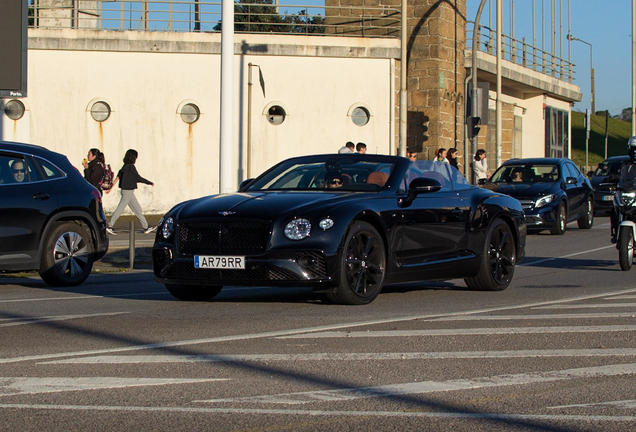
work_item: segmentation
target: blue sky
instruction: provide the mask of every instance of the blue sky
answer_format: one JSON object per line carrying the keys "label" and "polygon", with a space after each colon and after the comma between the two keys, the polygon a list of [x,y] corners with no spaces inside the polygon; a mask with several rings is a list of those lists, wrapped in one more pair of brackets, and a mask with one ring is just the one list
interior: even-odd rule
{"label": "blue sky", "polygon": [[[514,32],[515,38],[521,40],[525,35],[527,43],[532,40],[532,4],[535,4],[535,32],[536,46],[541,48],[541,6],[543,1],[545,9],[546,51],[550,51],[551,9],[552,2],[556,3],[556,55],[562,54],[562,58],[568,60],[568,42],[565,38],[568,30],[568,2],[570,6],[570,31],[573,36],[592,44],[593,64],[595,75],[595,110],[609,110],[611,115],[620,114],[622,108],[630,108],[632,97],[632,56],[631,52],[632,0],[515,0],[514,5]],[[582,101],[574,105],[574,110],[583,111],[590,108],[591,83],[590,76],[590,47],[586,44],[576,41],[571,41],[569,59],[575,66],[574,83],[580,87],[583,96]],[[503,0],[503,10],[504,32],[510,36],[510,11],[513,0]],[[467,21],[474,21],[481,0],[467,0]],[[481,20],[482,25],[488,25],[488,2],[492,1],[492,24],[496,27],[495,11],[497,0],[487,0]],[[561,4],[564,18],[559,19],[559,8]],[[560,48],[559,31],[562,35],[562,52]]]}

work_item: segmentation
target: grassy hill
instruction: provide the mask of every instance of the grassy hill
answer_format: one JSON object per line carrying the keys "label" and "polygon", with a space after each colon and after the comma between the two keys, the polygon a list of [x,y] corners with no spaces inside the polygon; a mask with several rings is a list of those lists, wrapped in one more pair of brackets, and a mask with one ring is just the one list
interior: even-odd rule
{"label": "grassy hill", "polygon": [[[615,119],[609,118],[608,129],[608,142],[607,157],[627,154],[627,142],[631,135],[631,123]],[[590,167],[594,167],[604,159],[605,151],[605,115],[591,115],[591,127],[588,158]],[[572,152],[571,159],[579,166],[585,165],[585,114],[572,111],[572,123],[571,127],[572,141]]]}

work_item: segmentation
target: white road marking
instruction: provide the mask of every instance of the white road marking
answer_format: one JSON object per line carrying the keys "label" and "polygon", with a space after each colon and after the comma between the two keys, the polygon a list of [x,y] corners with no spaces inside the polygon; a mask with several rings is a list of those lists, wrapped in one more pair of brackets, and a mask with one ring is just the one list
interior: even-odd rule
{"label": "white road marking", "polygon": [[621,296],[613,296],[606,298],[602,299],[605,300],[613,300],[632,299],[636,299],[636,295],[623,295]]}
{"label": "white road marking", "polygon": [[592,421],[617,422],[636,422],[636,416],[596,416],[574,415],[549,415],[489,413],[460,412],[446,413],[442,412],[392,411],[339,411],[283,409],[261,409],[186,407],[126,406],[73,405],[35,404],[0,404],[0,409],[10,409],[76,411],[115,411],[152,413],[215,414],[283,415],[290,415],[308,417],[324,416],[329,417],[376,417],[399,418],[439,418],[462,419],[482,419],[495,421],[499,420],[508,421],[582,421],[587,423]]}
{"label": "white road marking", "polygon": [[636,307],[636,303],[601,303],[597,304],[589,304],[567,305],[553,305],[541,306],[533,307],[533,309],[570,309],[593,308],[627,308]]}
{"label": "white road marking", "polygon": [[141,296],[160,295],[168,294],[167,290],[162,292],[140,293],[134,293],[111,295],[85,295],[77,296],[55,297],[30,298],[16,299],[0,300],[0,303],[32,302],[41,301],[77,300],[95,299],[108,298],[117,298],[134,297]]}
{"label": "white road marking", "polygon": [[314,402],[348,401],[357,399],[408,395],[471,389],[518,385],[524,385],[574,379],[578,378],[585,379],[631,374],[636,374],[636,364],[619,364],[613,365],[552,371],[502,375],[498,376],[442,381],[427,381],[370,387],[290,393],[284,394],[203,400],[193,402],[219,403],[234,402],[289,404],[302,404]]}
{"label": "white road marking", "polygon": [[611,248],[615,248],[615,245],[611,245],[588,250],[578,252],[558,257],[552,257],[530,262],[528,263],[523,263],[517,265],[519,266],[531,266],[546,262],[555,260],[560,259],[568,258],[585,254],[599,251]]}
{"label": "white road marking", "polygon": [[105,389],[165,385],[198,383],[216,381],[225,381],[228,379],[172,379],[150,378],[127,378],[105,377],[0,377],[0,396],[5,396],[59,392],[70,391]]}
{"label": "white road marking", "polygon": [[615,401],[594,403],[584,404],[577,404],[556,406],[548,407],[548,409],[557,409],[579,407],[584,407],[605,406],[609,406],[627,409],[632,409],[636,408],[636,400],[623,400],[621,401]]}
{"label": "white road marking", "polygon": [[112,313],[93,314],[79,315],[65,315],[44,317],[24,318],[14,318],[0,319],[0,321],[10,321],[6,323],[0,323],[0,327],[16,326],[19,325],[36,324],[46,322],[59,321],[75,319],[88,318],[104,316],[113,316],[117,315],[126,314],[130,312],[114,312]]}
{"label": "white road marking", "polygon": [[483,351],[447,352],[410,352],[402,353],[396,352],[374,353],[325,353],[291,354],[213,355],[154,355],[132,356],[101,356],[59,360],[37,364],[130,364],[153,363],[185,363],[208,362],[261,362],[332,361],[399,360],[444,359],[514,358],[561,357],[597,357],[620,356],[636,356],[636,349],[626,348],[616,348],[614,349],[574,349],[540,350]]}
{"label": "white road marking", "polygon": [[0,364],[68,357],[74,357],[151,349],[157,349],[180,346],[186,346],[262,338],[271,338],[281,336],[319,332],[347,328],[385,324],[418,320],[427,320],[452,316],[463,316],[529,308],[545,305],[558,304],[599,298],[614,294],[618,295],[636,292],[636,288],[609,293],[597,294],[564,299],[530,303],[513,306],[505,306],[450,313],[446,313],[400,317],[328,325],[284,330],[276,330],[267,332],[248,334],[231,335],[200,339],[166,342],[138,345],[124,346],[117,348],[55,353],[9,358],[0,358]]}
{"label": "white road marking", "polygon": [[437,321],[480,321],[515,320],[540,320],[563,319],[580,319],[603,318],[632,318],[636,317],[636,313],[590,313],[586,314],[560,314],[524,315],[502,315],[480,316],[460,316],[436,318],[424,320],[420,321],[436,322]]}
{"label": "white road marking", "polygon": [[301,334],[297,335],[281,336],[276,339],[292,339],[305,338],[309,339],[318,338],[339,338],[390,337],[411,337],[434,336],[483,335],[522,334],[551,333],[578,333],[601,332],[636,331],[636,325],[600,325],[598,326],[571,326],[537,327],[477,328],[459,329],[412,330],[363,331],[337,331],[313,333],[305,335]]}

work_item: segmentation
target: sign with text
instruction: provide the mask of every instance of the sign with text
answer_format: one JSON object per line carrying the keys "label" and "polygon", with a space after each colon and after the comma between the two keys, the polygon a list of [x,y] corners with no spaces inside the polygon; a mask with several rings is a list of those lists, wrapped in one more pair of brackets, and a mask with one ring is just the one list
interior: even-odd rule
{"label": "sign with text", "polygon": [[1,0],[0,6],[0,97],[27,97],[27,53],[28,43],[27,39],[28,17],[28,0]]}

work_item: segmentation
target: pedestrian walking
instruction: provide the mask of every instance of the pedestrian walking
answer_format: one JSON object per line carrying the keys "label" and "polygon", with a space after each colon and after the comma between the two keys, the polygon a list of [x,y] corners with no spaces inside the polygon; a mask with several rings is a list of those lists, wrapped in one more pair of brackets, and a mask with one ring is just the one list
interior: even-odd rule
{"label": "pedestrian walking", "polygon": [[[107,232],[112,235],[116,235],[113,226],[124,210],[128,206],[140,221],[145,234],[155,231],[157,227],[150,227],[144,216],[140,205],[134,194],[135,189],[137,189],[137,183],[143,183],[154,186],[154,183],[140,176],[135,166],[136,161],[138,157],[138,152],[133,149],[128,149],[123,160],[124,164],[118,173],[113,183],[113,187],[119,181],[121,192],[121,199],[111,218],[107,228]],[[107,195],[113,189],[106,191]]]}
{"label": "pedestrian walking", "polygon": [[93,148],[88,151],[87,157],[83,160],[82,164],[84,168],[84,177],[89,183],[99,190],[103,196],[103,190],[101,184],[105,171],[105,160],[104,155],[98,148]]}

